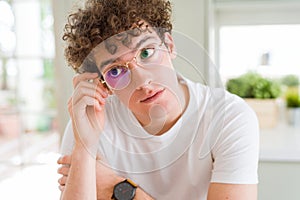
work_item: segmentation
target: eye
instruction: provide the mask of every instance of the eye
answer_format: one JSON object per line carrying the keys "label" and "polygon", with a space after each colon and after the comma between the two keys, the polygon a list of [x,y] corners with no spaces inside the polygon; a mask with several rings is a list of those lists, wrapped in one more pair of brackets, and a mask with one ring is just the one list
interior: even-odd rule
{"label": "eye", "polygon": [[116,78],[126,71],[126,69],[124,67],[120,66],[115,66],[113,67],[107,71],[106,75],[107,73],[107,77],[108,76],[112,78]]}
{"label": "eye", "polygon": [[140,54],[140,58],[142,59],[146,59],[150,57],[154,54],[155,50],[154,48],[145,48],[144,50],[143,48]]}

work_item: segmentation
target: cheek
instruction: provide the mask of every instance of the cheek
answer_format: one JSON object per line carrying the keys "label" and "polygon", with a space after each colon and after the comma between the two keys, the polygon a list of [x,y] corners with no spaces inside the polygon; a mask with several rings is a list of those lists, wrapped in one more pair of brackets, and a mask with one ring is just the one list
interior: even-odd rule
{"label": "cheek", "polygon": [[135,103],[137,100],[137,99],[134,94],[134,90],[124,89],[120,91],[115,91],[114,93],[123,104],[127,107],[132,110],[132,108],[134,108]]}
{"label": "cheek", "polygon": [[174,108],[178,106],[177,102],[178,100],[177,96],[173,91],[167,90],[165,93],[163,98],[161,99],[160,104],[163,107],[169,112],[169,111],[174,109]]}

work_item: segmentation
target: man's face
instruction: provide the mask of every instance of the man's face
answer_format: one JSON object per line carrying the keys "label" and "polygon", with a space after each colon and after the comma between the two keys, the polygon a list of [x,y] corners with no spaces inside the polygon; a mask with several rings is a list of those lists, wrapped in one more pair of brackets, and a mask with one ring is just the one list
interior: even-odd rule
{"label": "man's face", "polygon": [[154,30],[150,32],[147,31],[138,36],[133,36],[126,33],[112,37],[98,45],[94,51],[94,58],[97,66],[109,88],[120,100],[124,104],[135,114],[137,118],[152,115],[151,117],[164,117],[171,111],[173,106],[178,106],[177,89],[177,77],[171,61],[173,57],[174,46],[172,38],[169,33],[165,33],[165,41],[163,42]]}

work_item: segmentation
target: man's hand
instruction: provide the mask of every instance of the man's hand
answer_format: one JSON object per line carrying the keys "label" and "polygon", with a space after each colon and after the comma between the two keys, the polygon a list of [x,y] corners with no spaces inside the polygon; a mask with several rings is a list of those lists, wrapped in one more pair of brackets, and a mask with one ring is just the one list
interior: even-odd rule
{"label": "man's hand", "polygon": [[67,181],[68,176],[71,164],[71,155],[67,155],[60,157],[56,162],[62,166],[58,168],[57,173],[63,176],[58,180],[59,186],[60,191],[63,192],[65,187],[65,185]]}
{"label": "man's hand", "polygon": [[[125,179],[121,177],[116,175],[114,171],[108,166],[101,161],[99,157],[98,157],[96,165],[96,175],[97,195],[97,199],[110,199],[112,195],[114,186]],[[63,176],[58,180],[59,185],[59,189],[63,192],[65,188],[65,185],[67,181],[70,168],[72,159],[72,155],[66,155],[61,157],[60,157],[57,162],[58,164],[63,165],[59,168],[58,169],[58,173]]]}
{"label": "man's hand", "polygon": [[107,90],[98,79],[98,73],[85,73],[74,76],[73,81],[74,92],[68,103],[68,110],[72,121],[73,133],[74,131],[75,144],[80,144],[84,147],[90,152],[92,156],[96,157],[99,135],[103,131],[104,121],[104,110],[105,100],[108,96],[108,92]]}

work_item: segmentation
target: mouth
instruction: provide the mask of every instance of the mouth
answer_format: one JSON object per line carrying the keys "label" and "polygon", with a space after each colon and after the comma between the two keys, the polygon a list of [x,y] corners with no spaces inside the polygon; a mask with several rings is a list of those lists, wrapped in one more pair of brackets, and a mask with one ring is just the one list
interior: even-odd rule
{"label": "mouth", "polygon": [[159,91],[150,96],[147,97],[139,102],[143,103],[152,103],[153,102],[161,96],[165,89],[163,89]]}

